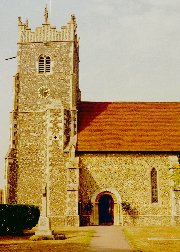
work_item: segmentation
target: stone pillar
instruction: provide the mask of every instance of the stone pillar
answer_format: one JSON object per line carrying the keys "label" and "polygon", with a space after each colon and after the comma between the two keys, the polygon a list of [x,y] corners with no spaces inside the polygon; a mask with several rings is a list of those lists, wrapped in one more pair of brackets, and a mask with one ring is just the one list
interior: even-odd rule
{"label": "stone pillar", "polygon": [[51,230],[49,218],[47,216],[47,189],[46,184],[44,187],[43,185],[42,194],[42,209],[38,224],[38,229],[35,233],[35,235],[41,236],[52,235],[53,233],[53,231]]}
{"label": "stone pillar", "polygon": [[77,158],[70,159],[70,160],[66,165],[68,170],[67,171],[67,178],[68,182],[67,189],[67,209],[66,213],[67,217],[67,226],[79,226],[78,204],[78,196],[79,178],[79,165],[78,167],[79,162],[79,158],[75,157]]}
{"label": "stone pillar", "polygon": [[178,157],[174,155],[175,156],[169,156],[170,170],[170,176],[171,196],[171,208],[172,206],[171,213],[171,225],[175,225],[180,223],[180,185],[177,185],[176,178],[175,180],[175,175],[178,169],[180,169],[179,166]]}
{"label": "stone pillar", "polygon": [[176,225],[180,225],[180,190],[176,190],[178,191],[174,191],[174,195],[175,207],[175,223]]}

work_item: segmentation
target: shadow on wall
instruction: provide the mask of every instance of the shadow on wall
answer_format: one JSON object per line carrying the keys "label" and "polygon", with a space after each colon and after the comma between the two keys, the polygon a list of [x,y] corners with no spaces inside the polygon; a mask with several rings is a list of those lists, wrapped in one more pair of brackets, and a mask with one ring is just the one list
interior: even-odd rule
{"label": "shadow on wall", "polygon": [[79,186],[79,206],[80,224],[82,226],[86,226],[91,224],[90,221],[90,216],[92,212],[92,207],[94,207],[95,206],[91,205],[91,198],[94,192],[99,189],[99,187],[96,182],[92,175],[88,169],[83,163],[80,158],[80,162],[79,181],[80,181]]}
{"label": "shadow on wall", "polygon": [[[101,181],[101,174],[99,174],[98,178],[94,178],[92,173],[88,166],[89,165],[84,164],[80,157],[80,175],[79,198],[79,209],[80,221],[82,226],[87,225],[103,225],[107,226],[114,225],[118,225],[123,222],[122,215],[121,201],[121,197],[116,189],[111,188],[108,182],[108,177]],[[111,185],[112,187],[112,182]]]}

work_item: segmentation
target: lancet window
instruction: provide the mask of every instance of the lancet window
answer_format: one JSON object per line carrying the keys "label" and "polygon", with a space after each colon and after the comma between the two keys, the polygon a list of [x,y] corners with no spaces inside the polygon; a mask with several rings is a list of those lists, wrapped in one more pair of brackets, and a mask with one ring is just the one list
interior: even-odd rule
{"label": "lancet window", "polygon": [[157,178],[157,172],[155,168],[154,167],[151,171],[151,202],[154,203],[158,203],[158,193]]}

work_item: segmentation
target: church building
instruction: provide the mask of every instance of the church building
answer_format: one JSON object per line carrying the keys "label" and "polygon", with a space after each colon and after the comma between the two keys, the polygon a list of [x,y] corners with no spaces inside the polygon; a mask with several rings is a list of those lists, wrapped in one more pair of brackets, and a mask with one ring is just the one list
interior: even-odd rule
{"label": "church building", "polygon": [[5,159],[5,176],[6,184],[5,193],[6,203],[19,204],[31,204],[39,206],[42,210],[42,193],[46,193],[46,211],[52,227],[63,226],[96,225],[176,225],[180,224],[180,195],[179,172],[180,134],[180,102],[85,102],[81,100],[81,94],[79,86],[79,40],[77,34],[77,26],[75,17],[73,14],[66,26],[62,26],[59,31],[49,23],[47,7],[45,11],[43,24],[32,32],[27,20],[24,24],[19,16],[18,21],[18,37],[17,70],[13,84],[13,108],[11,113],[10,138],[9,150]]}

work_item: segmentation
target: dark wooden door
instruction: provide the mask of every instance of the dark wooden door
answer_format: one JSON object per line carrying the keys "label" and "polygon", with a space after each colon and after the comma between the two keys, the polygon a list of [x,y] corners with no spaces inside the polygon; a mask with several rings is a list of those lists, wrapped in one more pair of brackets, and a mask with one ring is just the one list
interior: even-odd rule
{"label": "dark wooden door", "polygon": [[114,202],[112,197],[110,196],[112,195],[104,194],[106,195],[102,195],[99,200],[99,224],[102,225],[113,225],[114,221]]}

